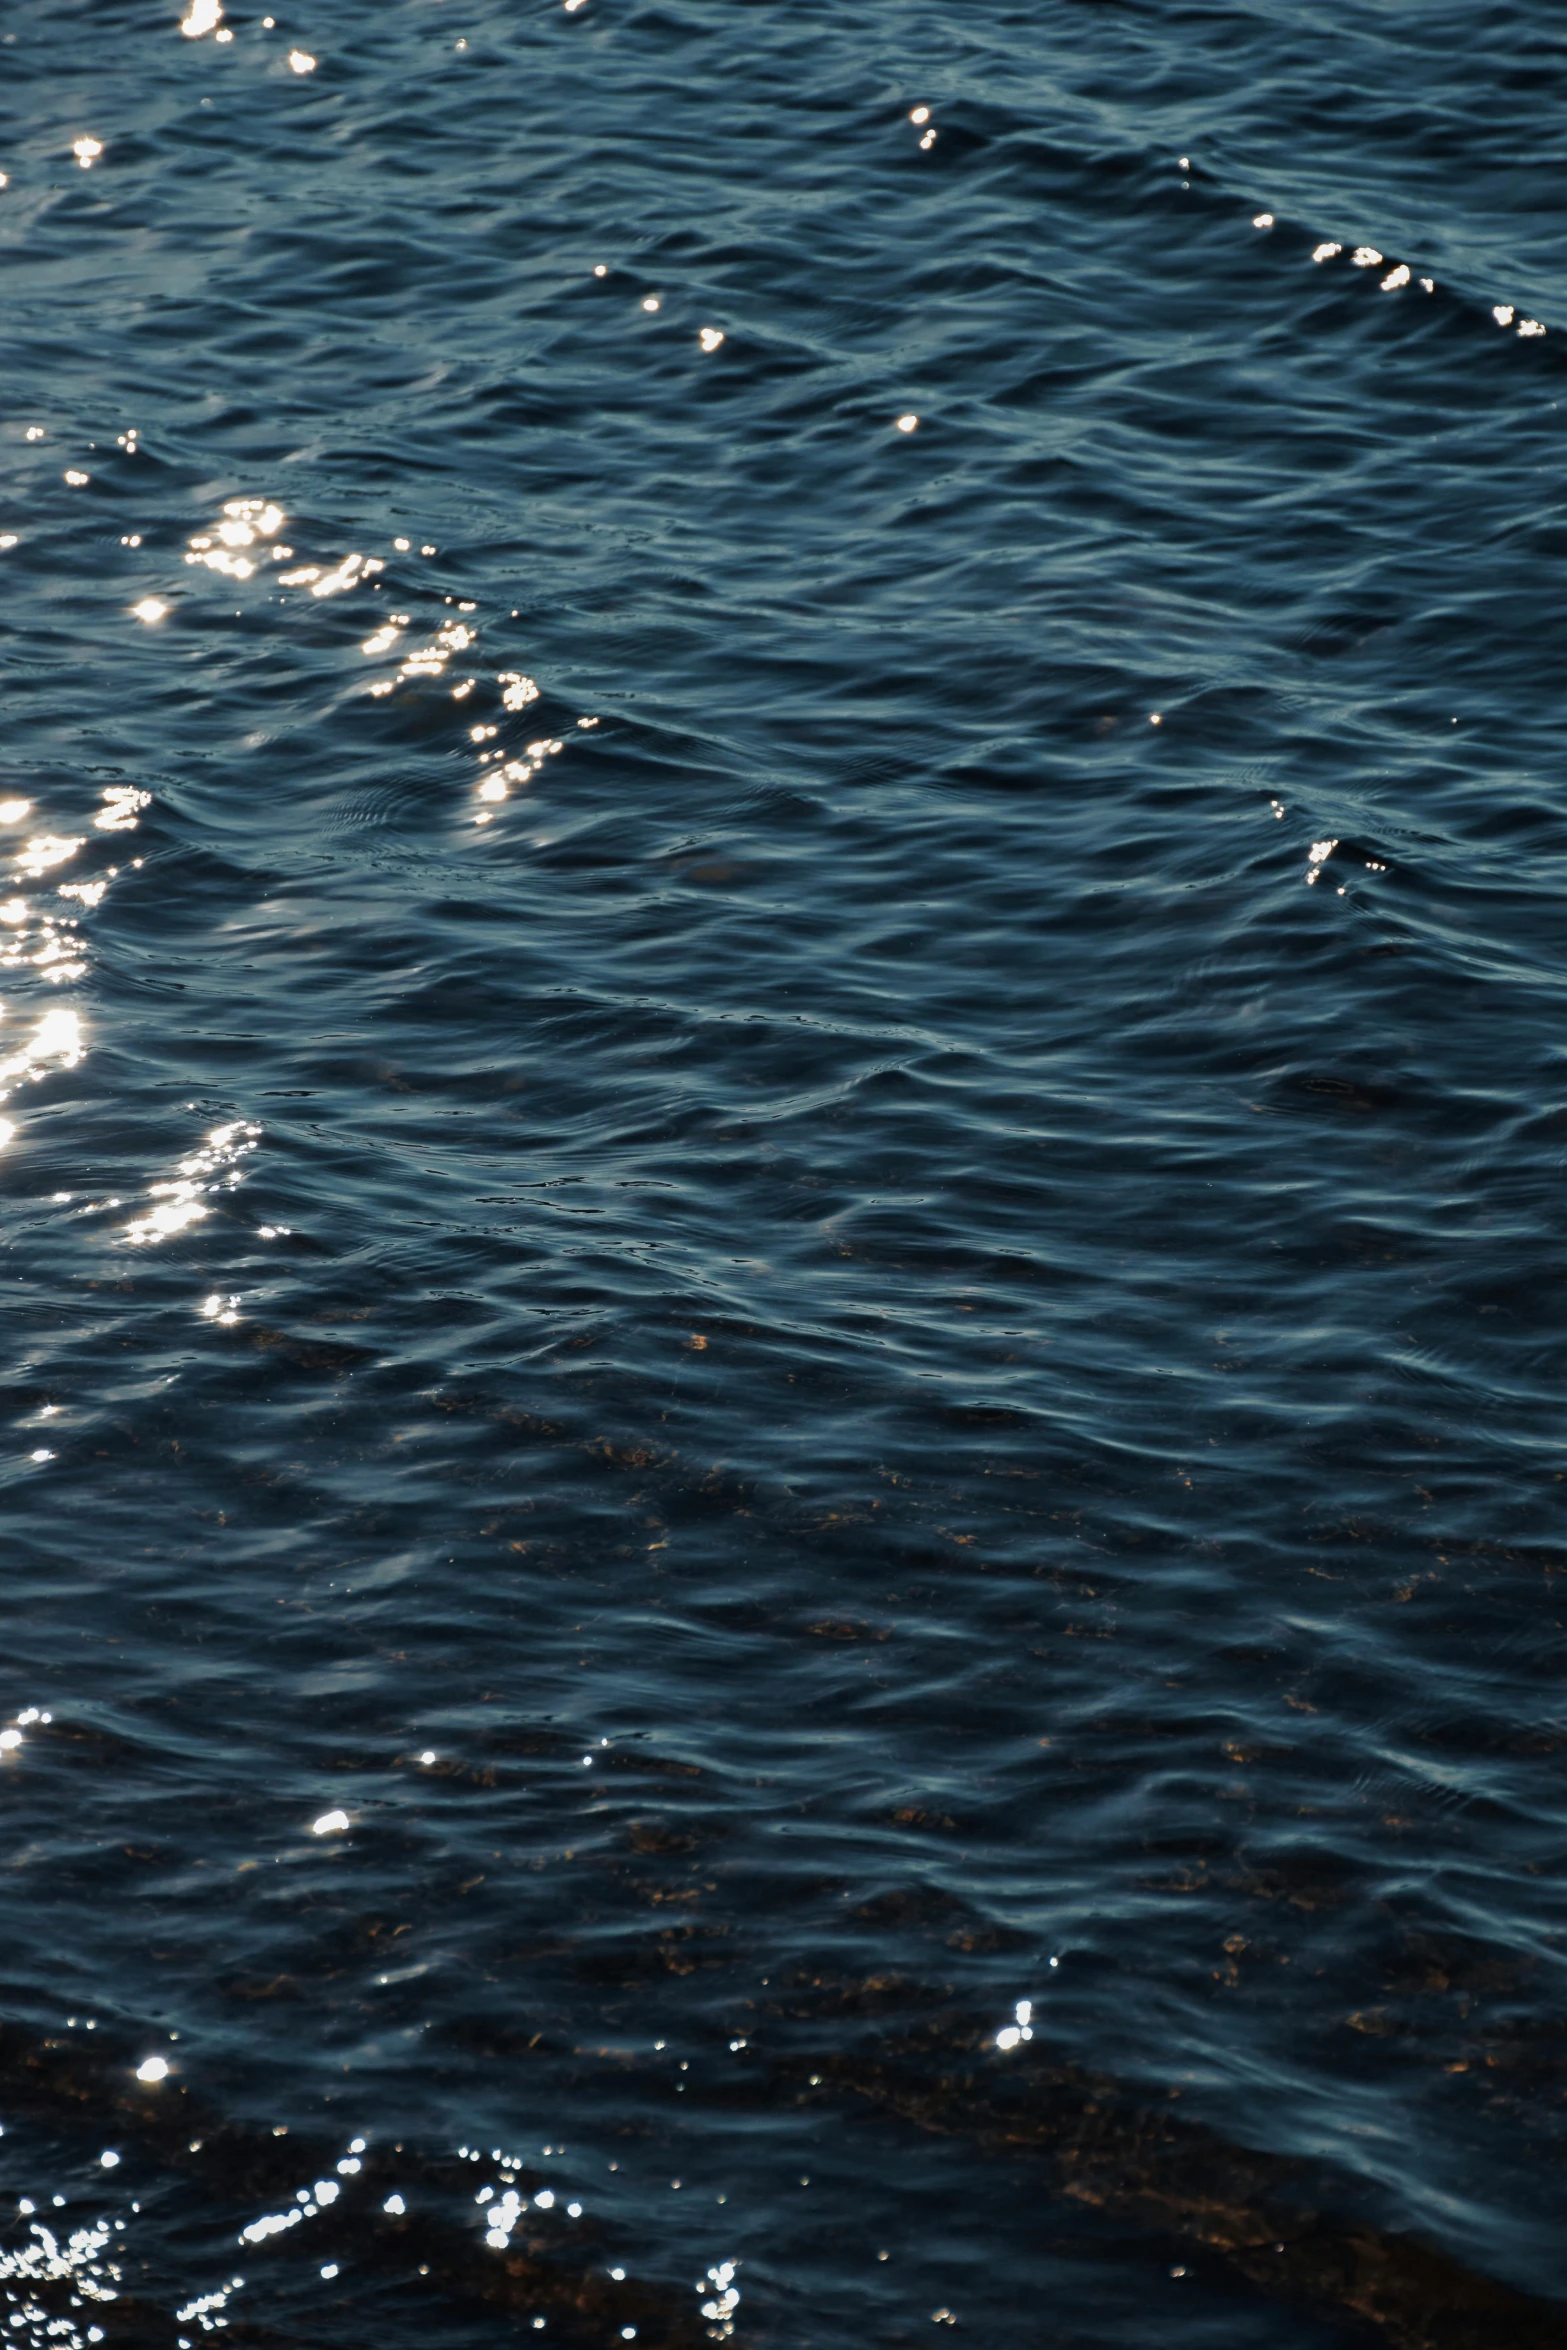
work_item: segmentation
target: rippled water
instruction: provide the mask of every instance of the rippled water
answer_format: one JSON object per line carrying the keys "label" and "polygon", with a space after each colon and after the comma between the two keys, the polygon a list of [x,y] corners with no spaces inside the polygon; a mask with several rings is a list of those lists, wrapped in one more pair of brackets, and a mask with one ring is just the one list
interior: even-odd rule
{"label": "rippled water", "polygon": [[705,0],[283,0],[278,20],[181,0],[57,0],[6,14],[0,58],[4,318],[0,983],[7,1356],[0,2253],[8,2341],[468,2344],[519,2331],[573,2343],[986,2344],[1483,2350],[1563,2341],[1563,1225],[1567,828],[1561,761],[1562,33],[1544,6],[1170,7]]}

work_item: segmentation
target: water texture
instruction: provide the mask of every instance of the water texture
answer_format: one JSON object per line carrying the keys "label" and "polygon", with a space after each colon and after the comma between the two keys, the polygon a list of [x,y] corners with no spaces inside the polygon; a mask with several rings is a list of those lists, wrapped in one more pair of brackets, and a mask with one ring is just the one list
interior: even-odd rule
{"label": "water texture", "polygon": [[0,2316],[17,2344],[601,2345],[986,2343],[988,2350],[1492,2350],[1567,2341],[1563,2152],[1567,807],[1561,767],[1564,35],[1547,8],[886,0],[280,0],[277,21],[208,0],[15,0],[1,20],[0,1037],[6,1418],[0,1705]]}

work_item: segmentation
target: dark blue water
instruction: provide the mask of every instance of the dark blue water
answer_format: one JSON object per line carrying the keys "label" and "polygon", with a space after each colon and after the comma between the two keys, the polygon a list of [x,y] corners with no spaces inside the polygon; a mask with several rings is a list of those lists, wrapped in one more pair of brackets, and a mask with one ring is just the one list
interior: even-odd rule
{"label": "dark blue water", "polygon": [[1459,7],[653,0],[281,0],[278,21],[169,0],[13,0],[0,25],[0,569],[5,1488],[0,1784],[0,2319],[17,2344],[594,2345],[939,2343],[948,2325],[991,2350],[1494,2350],[1563,2342],[1567,1151],[1563,35],[1542,0]]}

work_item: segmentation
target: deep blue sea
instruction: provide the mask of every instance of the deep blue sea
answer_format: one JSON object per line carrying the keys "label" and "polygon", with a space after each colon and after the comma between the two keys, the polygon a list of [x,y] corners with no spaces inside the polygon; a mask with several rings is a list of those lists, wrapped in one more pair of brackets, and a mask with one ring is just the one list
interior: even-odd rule
{"label": "deep blue sea", "polygon": [[1560,2350],[1567,2341],[1567,724],[1567,27],[1545,0],[274,0],[0,0],[0,1482],[0,2340],[21,2350],[466,2350],[523,2339],[578,2350],[1215,2350]]}

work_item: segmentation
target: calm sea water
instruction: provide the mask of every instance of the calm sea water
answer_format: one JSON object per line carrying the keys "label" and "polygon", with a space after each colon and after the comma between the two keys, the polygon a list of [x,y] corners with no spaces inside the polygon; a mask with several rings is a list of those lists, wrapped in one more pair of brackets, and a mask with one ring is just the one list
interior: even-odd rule
{"label": "calm sea water", "polygon": [[1567,47],[1544,3],[1100,6],[1006,0],[277,0],[278,18],[188,0],[12,0],[0,39],[4,1347],[0,2271],[8,2343],[305,2345],[938,2344],[948,2326],[989,2350],[1495,2350],[1567,2340],[1563,2163],[1567,789],[1561,724]]}

